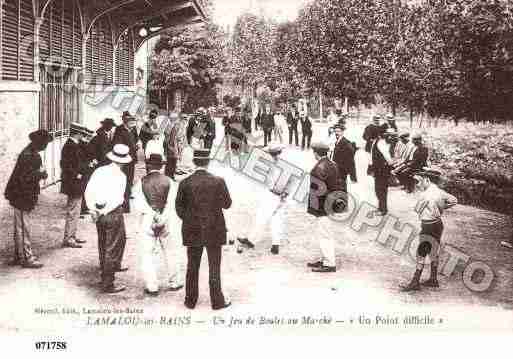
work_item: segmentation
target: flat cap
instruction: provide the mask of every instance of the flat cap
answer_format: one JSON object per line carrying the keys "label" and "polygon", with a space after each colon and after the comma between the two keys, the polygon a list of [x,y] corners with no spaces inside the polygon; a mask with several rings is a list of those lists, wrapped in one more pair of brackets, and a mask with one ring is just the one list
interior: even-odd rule
{"label": "flat cap", "polygon": [[322,150],[329,151],[330,147],[328,143],[322,141],[318,141],[311,144],[311,148],[314,150]]}
{"label": "flat cap", "polygon": [[265,150],[267,152],[271,154],[278,154],[282,152],[284,148],[284,146],[280,144],[274,143],[270,143]]}

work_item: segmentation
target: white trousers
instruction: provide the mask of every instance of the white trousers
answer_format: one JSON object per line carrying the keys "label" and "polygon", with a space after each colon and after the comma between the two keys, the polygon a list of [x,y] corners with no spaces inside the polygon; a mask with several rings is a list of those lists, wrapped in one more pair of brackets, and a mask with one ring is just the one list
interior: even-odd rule
{"label": "white trousers", "polygon": [[[161,283],[159,280],[159,270],[163,269],[165,280],[161,282],[163,287],[176,287],[183,284],[182,269],[182,263],[183,249],[181,252],[179,247],[182,243],[174,243],[178,241],[174,237],[172,243],[168,242],[169,236],[159,239],[143,231],[140,234],[140,266],[145,286],[148,291],[158,291]],[[173,253],[173,261],[170,260],[169,251],[171,249]],[[162,263],[162,267],[158,264]]]}
{"label": "white trousers", "polygon": [[286,214],[286,202],[282,202],[278,196],[271,193],[271,192],[265,192],[257,210],[255,221],[248,235],[248,239],[255,244],[263,240],[263,233],[269,224],[271,228],[272,245],[280,245],[285,233],[284,222]]}
{"label": "white trousers", "polygon": [[336,266],[335,253],[335,242],[334,238],[335,234],[333,228],[334,221],[332,221],[327,215],[322,217],[315,217],[315,226],[313,231],[313,241],[318,240],[320,245],[321,255],[320,261],[322,261],[324,266]]}

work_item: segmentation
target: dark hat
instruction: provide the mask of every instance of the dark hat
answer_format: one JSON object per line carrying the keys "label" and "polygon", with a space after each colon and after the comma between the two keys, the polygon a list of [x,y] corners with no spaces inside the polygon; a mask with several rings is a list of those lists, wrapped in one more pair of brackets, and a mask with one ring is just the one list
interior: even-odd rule
{"label": "dark hat", "polygon": [[71,123],[70,126],[70,134],[81,134],[85,136],[93,136],[94,134],[95,133],[84,126],[80,124],[76,123]]}
{"label": "dark hat", "polygon": [[204,160],[206,159],[210,159],[210,150],[208,149],[196,149],[198,150],[194,150],[193,157],[193,159],[200,159]]}
{"label": "dark hat", "polygon": [[38,130],[29,134],[29,138],[31,142],[41,144],[46,144],[50,143],[53,139],[53,138],[49,133],[48,131],[44,130]]}
{"label": "dark hat", "polygon": [[131,115],[129,111],[124,111],[122,115],[122,119],[125,120],[135,120],[135,117]]}
{"label": "dark hat", "polygon": [[388,114],[386,117],[387,120],[390,121],[395,121],[395,117],[391,114]]}
{"label": "dark hat", "polygon": [[163,158],[161,154],[154,154],[152,153],[146,161],[146,164],[162,167],[164,163],[163,160]]}
{"label": "dark hat", "polygon": [[434,178],[437,179],[441,177],[442,173],[441,171],[435,168],[431,167],[432,168],[426,167],[422,168],[424,169],[414,172],[414,176],[426,177],[432,179]]}
{"label": "dark hat", "polygon": [[338,123],[333,126],[333,130],[338,129],[345,130],[346,128],[345,123],[339,121]]}
{"label": "dark hat", "polygon": [[110,126],[114,127],[115,125],[115,123],[113,119],[111,118],[105,118],[104,120],[100,122],[103,125]]}
{"label": "dark hat", "polygon": [[319,141],[311,144],[311,148],[315,151],[329,151],[330,147],[328,143],[320,141]]}

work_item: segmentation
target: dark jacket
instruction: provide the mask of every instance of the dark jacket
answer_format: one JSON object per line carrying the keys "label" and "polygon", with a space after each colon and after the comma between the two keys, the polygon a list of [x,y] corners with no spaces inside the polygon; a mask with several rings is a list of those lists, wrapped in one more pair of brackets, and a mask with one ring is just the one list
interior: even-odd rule
{"label": "dark jacket", "polygon": [[371,147],[374,140],[378,137],[379,128],[380,127],[373,124],[370,124],[364,129],[363,138],[366,142],[365,149],[365,151],[370,153],[371,151]]}
{"label": "dark jacket", "polygon": [[14,169],[9,179],[4,193],[5,197],[9,202],[11,206],[23,211],[32,211],[37,203],[40,190],[40,180],[44,179],[48,176],[45,173],[40,171],[42,164],[42,160],[40,154],[32,148],[32,145],[28,145],[19,155]]}
{"label": "dark jacket", "polygon": [[333,161],[337,164],[338,168],[342,181],[346,181],[347,175],[350,175],[351,180],[357,182],[355,161],[354,159],[355,153],[353,144],[344,137],[342,137],[335,146],[333,154]]}
{"label": "dark jacket", "polygon": [[307,134],[312,134],[312,123],[309,117],[307,116],[300,118],[302,129],[302,133]]}
{"label": "dark jacket", "polygon": [[89,173],[87,153],[83,150],[85,150],[79,143],[75,143],[72,139],[68,139],[62,149],[60,162],[61,172],[61,193],[65,194],[73,198],[81,198],[85,190],[86,178]]}
{"label": "dark jacket", "polygon": [[216,128],[214,118],[213,120],[210,116],[205,120],[204,131],[204,139],[207,141],[212,141],[215,139],[216,135]]}
{"label": "dark jacket", "polygon": [[246,133],[251,133],[251,121],[252,123],[251,115],[249,114],[243,114],[242,117],[241,122],[242,120],[242,125]]}
{"label": "dark jacket", "polygon": [[227,230],[224,217],[223,210],[230,208],[232,201],[224,179],[213,175],[205,170],[200,169],[182,181],[179,185],[175,206],[177,214],[182,220],[182,234],[184,246],[218,246],[226,244],[226,234]]}
{"label": "dark jacket", "polygon": [[106,131],[102,127],[95,132],[97,133],[89,143],[89,150],[98,162],[98,166],[102,166],[110,163],[106,156],[112,149],[112,142],[109,137]]}
{"label": "dark jacket", "polygon": [[326,157],[322,157],[312,170],[310,174],[310,188],[307,212],[317,217],[326,216],[327,214],[324,207],[327,196],[332,192],[340,190],[340,178],[337,165]]}
{"label": "dark jacket", "polygon": [[201,133],[196,133],[200,130],[196,128],[199,126],[199,121],[194,117],[193,117],[189,119],[186,132],[187,141],[190,146],[193,136],[197,137],[201,136]]}
{"label": "dark jacket", "polygon": [[137,154],[138,146],[137,148],[138,137],[137,132],[135,128],[129,130],[123,125],[119,125],[116,129],[114,133],[113,140],[113,145],[118,144],[123,144],[129,147],[129,153],[132,158],[133,162],[131,163],[137,163]]}
{"label": "dark jacket", "polygon": [[384,139],[377,139],[375,144],[372,147],[371,151],[372,163],[372,167],[375,177],[389,177],[391,173],[391,167],[386,161],[385,157],[381,152],[378,147],[377,142]]}
{"label": "dark jacket", "polygon": [[272,113],[268,114],[264,113],[262,113],[260,119],[260,123],[264,131],[270,131],[275,127],[274,114]]}
{"label": "dark jacket", "polygon": [[416,149],[415,148],[412,156],[412,160],[407,162],[407,166],[412,169],[417,170],[422,169],[422,168],[427,166],[428,154],[428,148],[422,145],[418,145]]}
{"label": "dark jacket", "polygon": [[299,114],[296,112],[293,114],[290,110],[287,114],[286,120],[289,128],[293,128],[297,127],[298,123]]}

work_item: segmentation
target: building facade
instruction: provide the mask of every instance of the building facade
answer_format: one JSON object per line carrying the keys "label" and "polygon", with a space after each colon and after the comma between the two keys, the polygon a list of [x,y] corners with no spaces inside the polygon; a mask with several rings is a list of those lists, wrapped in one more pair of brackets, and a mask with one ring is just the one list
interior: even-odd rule
{"label": "building facade", "polygon": [[[45,129],[54,135],[55,140],[43,155],[45,166],[49,174],[48,186],[60,179],[59,164],[61,147],[67,139],[70,122],[80,122],[95,130],[104,117],[112,117],[117,120],[122,111],[129,110],[133,113],[140,113],[144,106],[146,91],[142,73],[135,65],[137,52],[145,42],[169,28],[189,25],[203,22],[204,14],[199,0],[0,0],[0,157],[2,165],[0,171],[0,189],[3,193],[8,178],[18,154],[28,142],[28,133],[37,129]],[[7,205],[2,196],[0,200],[0,219]]]}

